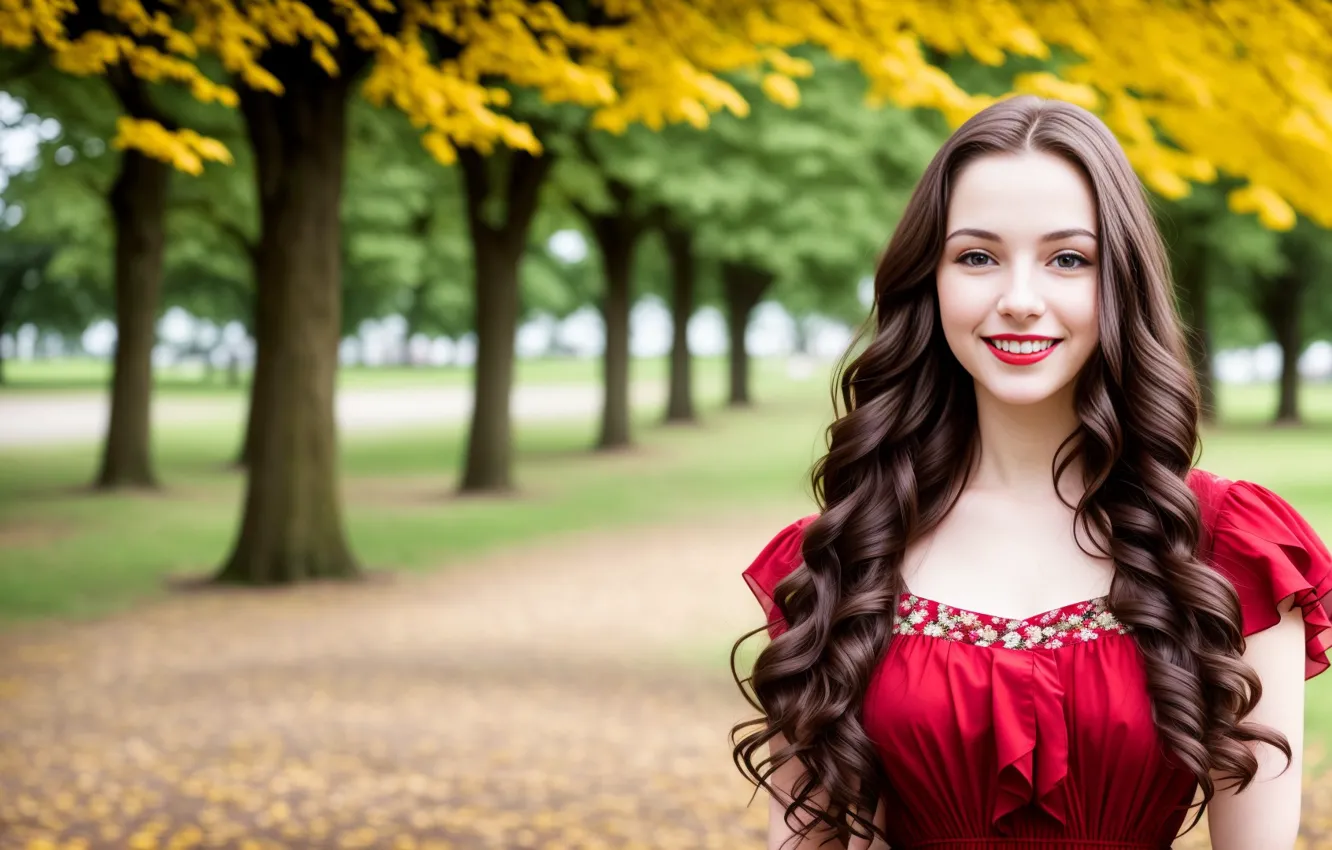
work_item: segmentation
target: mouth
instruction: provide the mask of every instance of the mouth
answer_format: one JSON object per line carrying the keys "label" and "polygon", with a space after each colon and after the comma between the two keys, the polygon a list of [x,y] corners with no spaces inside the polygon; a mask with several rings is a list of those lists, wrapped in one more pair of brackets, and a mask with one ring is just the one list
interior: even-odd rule
{"label": "mouth", "polygon": [[1040,336],[1005,334],[992,337],[984,337],[987,347],[999,360],[1012,365],[1028,365],[1038,362],[1048,356],[1061,343],[1061,339]]}

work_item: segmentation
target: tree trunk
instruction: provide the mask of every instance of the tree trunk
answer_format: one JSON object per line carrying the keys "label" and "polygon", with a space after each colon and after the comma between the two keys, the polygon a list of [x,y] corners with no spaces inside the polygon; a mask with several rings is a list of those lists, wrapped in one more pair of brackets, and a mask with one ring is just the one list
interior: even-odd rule
{"label": "tree trunk", "polygon": [[3,340],[6,330],[9,326],[12,310],[22,288],[22,274],[11,272],[0,279],[0,385],[4,385],[6,381],[5,374],[5,362]]}
{"label": "tree trunk", "polygon": [[245,433],[236,466],[247,468],[253,463],[254,447],[257,441],[256,431],[263,426],[265,415],[260,409],[264,399],[269,398],[271,393],[267,385],[269,372],[260,368],[260,363],[266,358],[265,343],[274,333],[263,331],[263,300],[259,294],[259,258],[257,254],[251,258],[252,276],[256,287],[252,306],[254,329],[254,352]]}
{"label": "tree trunk", "polygon": [[[419,332],[425,318],[430,283],[434,280],[437,270],[423,263],[417,281],[410,287],[408,305],[402,313],[405,322],[400,365],[419,366],[424,365],[413,357],[411,349],[413,339]],[[428,200],[426,209],[417,214],[413,219],[410,230],[414,239],[424,246],[428,246],[436,214],[435,205],[432,198]]]}
{"label": "tree trunk", "polygon": [[602,247],[606,270],[606,291],[603,299],[602,310],[606,332],[603,359],[603,405],[598,448],[604,450],[624,447],[630,445],[630,332],[632,244],[625,242],[603,242]]}
{"label": "tree trunk", "polygon": [[462,493],[501,492],[513,490],[510,394],[513,383],[515,337],[519,313],[518,270],[541,188],[550,166],[551,154],[538,157],[520,151],[495,153],[507,160],[502,189],[507,202],[499,218],[491,214],[492,164],[471,148],[459,150],[459,163],[463,171],[468,225],[474,252],[475,315],[473,324],[477,334],[473,405],[465,451],[463,474],[459,489]]}
{"label": "tree trunk", "polygon": [[1180,295],[1179,303],[1189,329],[1189,336],[1191,360],[1201,397],[1201,418],[1207,422],[1215,422],[1217,414],[1215,383],[1212,372],[1212,343],[1208,309],[1208,269],[1206,265],[1207,251],[1193,250],[1181,258],[1177,265],[1175,276]]}
{"label": "tree trunk", "polygon": [[616,200],[616,211],[607,215],[584,212],[601,252],[606,290],[600,306],[606,331],[603,359],[603,402],[598,450],[612,450],[630,445],[630,317],[632,301],[632,268],[635,249],[645,225],[630,209],[631,190],[623,184],[612,182],[609,189]]}
{"label": "tree trunk", "polygon": [[341,327],[340,201],[344,168],[349,71],[330,79],[302,58],[292,62],[293,71],[281,76],[288,92],[282,98],[242,89],[242,109],[254,152],[261,220],[257,275],[256,358],[252,417],[255,421],[242,525],[234,549],[217,577],[218,581],[257,584],[289,583],[313,578],[349,578],[360,574],[344,533],[338,478],[334,399],[338,346]]}
{"label": "tree trunk", "polygon": [[1260,307],[1264,319],[1282,351],[1282,368],[1279,384],[1279,399],[1274,421],[1278,424],[1296,424],[1300,421],[1299,406],[1299,382],[1298,363],[1302,346],[1301,309],[1306,278],[1306,270],[1292,258],[1293,267],[1290,272],[1272,280],[1264,293]]}
{"label": "tree trunk", "polygon": [[666,417],[666,422],[695,422],[696,418],[692,395],[691,357],[688,340],[688,323],[694,311],[696,268],[691,234],[687,229],[668,226],[663,230],[672,276],[672,343],[670,361],[669,390]]}
{"label": "tree trunk", "polygon": [[746,331],[751,313],[774,278],[771,273],[740,264],[729,262],[723,264],[722,274],[723,294],[726,306],[729,343],[730,381],[729,406],[736,407],[748,406],[752,404],[749,381],[749,361],[745,340]]}
{"label": "tree trunk", "polygon": [[95,486],[103,490],[129,487],[150,488],[157,486],[150,457],[150,415],[152,380],[152,353],[155,342],[155,322],[160,299],[163,267],[164,221],[170,165],[128,149],[122,155],[119,173],[109,196],[115,232],[114,281],[117,334],[114,357],[109,424]]}

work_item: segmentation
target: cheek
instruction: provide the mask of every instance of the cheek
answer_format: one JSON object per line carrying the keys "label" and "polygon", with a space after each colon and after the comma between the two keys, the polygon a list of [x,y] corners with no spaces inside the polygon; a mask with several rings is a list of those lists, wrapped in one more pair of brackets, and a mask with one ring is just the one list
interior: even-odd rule
{"label": "cheek", "polygon": [[979,287],[965,285],[975,281],[959,280],[949,273],[950,269],[942,269],[936,273],[937,289],[941,323],[949,335],[969,334],[983,321],[989,307],[988,303]]}
{"label": "cheek", "polygon": [[1072,335],[1079,361],[1085,361],[1099,345],[1099,300],[1097,283],[1093,280],[1084,287],[1067,293],[1059,306],[1059,317],[1066,330]]}
{"label": "cheek", "polygon": [[1086,288],[1077,293],[1077,297],[1070,309],[1069,323],[1075,325],[1077,331],[1084,336],[1094,345],[1099,337],[1099,285],[1093,280]]}

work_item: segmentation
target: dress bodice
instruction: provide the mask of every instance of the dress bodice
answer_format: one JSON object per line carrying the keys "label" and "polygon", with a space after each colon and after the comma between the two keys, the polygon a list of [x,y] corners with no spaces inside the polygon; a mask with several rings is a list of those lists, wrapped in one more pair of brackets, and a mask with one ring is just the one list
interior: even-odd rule
{"label": "dress bodice", "polygon": [[[890,785],[884,800],[893,850],[1054,850],[1169,847],[1186,819],[1197,787],[1193,774],[1173,764],[1154,726],[1143,661],[1131,629],[1116,618],[1105,598],[1071,604],[1021,621],[995,617],[908,594],[898,599],[889,647],[869,682],[859,719],[883,761]],[[1246,636],[1270,627],[1280,619],[1278,603],[1293,596],[1306,621],[1306,677],[1326,670],[1332,623],[1323,602],[1332,590],[1332,556],[1303,518],[1275,494],[1249,482],[1230,482],[1196,470],[1189,480],[1199,498],[1205,525],[1202,557],[1237,589]],[[743,574],[768,613],[770,635],[777,639],[787,628],[772,598],[778,581],[801,564],[803,529],[813,517],[806,517],[781,530]]]}

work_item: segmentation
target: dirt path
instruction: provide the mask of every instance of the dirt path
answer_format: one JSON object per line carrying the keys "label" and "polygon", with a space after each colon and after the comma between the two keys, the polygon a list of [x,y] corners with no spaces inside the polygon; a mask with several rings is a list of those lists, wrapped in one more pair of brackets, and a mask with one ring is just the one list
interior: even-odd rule
{"label": "dirt path", "polygon": [[[75,392],[0,396],[0,448],[94,442],[104,437],[110,403],[105,393]],[[340,390],[335,404],[339,429],[351,432],[388,431],[464,421],[471,413],[472,393],[469,386],[422,386],[418,387],[358,388]],[[598,385],[528,385],[515,387],[512,394],[513,417],[523,421],[545,421],[593,416],[600,408],[602,392]],[[152,414],[154,426],[173,425],[229,424],[239,428],[247,402],[241,398],[154,397]],[[635,381],[631,398],[636,405],[662,405],[667,390],[661,381]]]}
{"label": "dirt path", "polygon": [[[790,515],[768,514],[675,528],[637,529],[576,536],[492,555],[463,573],[403,577],[361,585],[251,593],[234,591],[185,594],[120,617],[69,627],[50,626],[0,634],[0,850],[207,848],[623,848],[757,848],[763,846],[764,798],[746,808],[750,790],[730,763],[729,726],[750,714],[731,683],[724,656],[732,638],[756,622],[757,609],[737,573]],[[1314,787],[1305,808],[1311,822],[1329,808],[1326,788]],[[1195,838],[1176,847],[1207,846]],[[1304,848],[1330,846],[1305,838]]]}
{"label": "dirt path", "polygon": [[727,641],[754,623],[756,610],[737,573],[787,516],[769,516],[687,529],[641,529],[574,537],[488,557],[464,574],[399,577],[390,582],[257,593],[211,592],[179,596],[132,614],[62,629],[51,627],[0,634],[0,848],[370,847],[379,848],[672,848],[761,846],[762,801],[746,812],[747,787],[731,767],[726,730],[749,713],[725,671]]}

